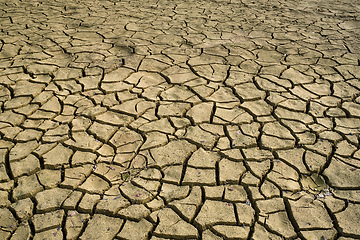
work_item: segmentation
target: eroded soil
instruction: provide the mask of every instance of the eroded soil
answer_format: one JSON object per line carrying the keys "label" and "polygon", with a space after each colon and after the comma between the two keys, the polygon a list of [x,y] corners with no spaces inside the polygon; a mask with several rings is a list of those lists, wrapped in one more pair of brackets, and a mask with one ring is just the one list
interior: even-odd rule
{"label": "eroded soil", "polygon": [[204,240],[227,239],[360,239],[360,155],[359,144],[360,122],[360,34],[360,9],[358,1],[343,0],[267,1],[234,0],[114,1],[85,0],[75,1],[24,1],[8,0],[0,4],[0,239],[200,239]]}

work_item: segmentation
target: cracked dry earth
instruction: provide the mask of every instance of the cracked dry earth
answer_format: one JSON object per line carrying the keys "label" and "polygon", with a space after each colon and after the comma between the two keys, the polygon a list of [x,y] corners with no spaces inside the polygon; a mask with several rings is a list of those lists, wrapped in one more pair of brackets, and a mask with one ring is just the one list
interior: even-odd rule
{"label": "cracked dry earth", "polygon": [[24,1],[8,0],[0,4],[0,239],[199,239],[205,240],[228,239],[336,239],[347,240],[360,238],[360,86],[359,45],[360,11],[359,2],[350,0],[260,1],[239,0],[217,1],[104,1]]}

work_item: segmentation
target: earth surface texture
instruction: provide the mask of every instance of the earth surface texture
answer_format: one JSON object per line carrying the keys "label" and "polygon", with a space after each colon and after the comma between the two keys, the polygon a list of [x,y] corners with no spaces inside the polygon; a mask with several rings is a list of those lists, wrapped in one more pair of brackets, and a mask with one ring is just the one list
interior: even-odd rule
{"label": "earth surface texture", "polygon": [[356,0],[303,0],[271,0],[125,1],[87,0],[73,1],[57,0],[32,1],[2,0],[0,7],[0,239],[153,239],[199,239],[206,240],[229,239],[336,239],[347,240],[360,238],[360,156],[359,143],[360,121],[360,3]]}

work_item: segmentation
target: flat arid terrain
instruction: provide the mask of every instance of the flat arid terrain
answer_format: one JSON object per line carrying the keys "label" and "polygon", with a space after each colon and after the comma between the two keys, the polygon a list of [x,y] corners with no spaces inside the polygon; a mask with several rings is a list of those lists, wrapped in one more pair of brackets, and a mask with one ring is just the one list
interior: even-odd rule
{"label": "flat arid terrain", "polygon": [[360,240],[360,0],[131,0],[2,0],[0,4],[0,239],[22,240],[111,239],[146,240],[178,239],[219,240],[280,240],[287,239],[306,240]]}

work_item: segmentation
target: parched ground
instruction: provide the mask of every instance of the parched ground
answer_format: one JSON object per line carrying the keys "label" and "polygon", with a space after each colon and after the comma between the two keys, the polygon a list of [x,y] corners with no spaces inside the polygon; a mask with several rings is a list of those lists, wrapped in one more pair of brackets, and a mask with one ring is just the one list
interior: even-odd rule
{"label": "parched ground", "polygon": [[161,0],[157,1],[85,0],[74,1],[58,0],[31,1],[1,0],[0,8],[0,239],[153,239],[198,239],[202,240],[235,239],[274,240],[279,239],[360,239],[360,232],[360,2],[356,0],[241,0]]}

